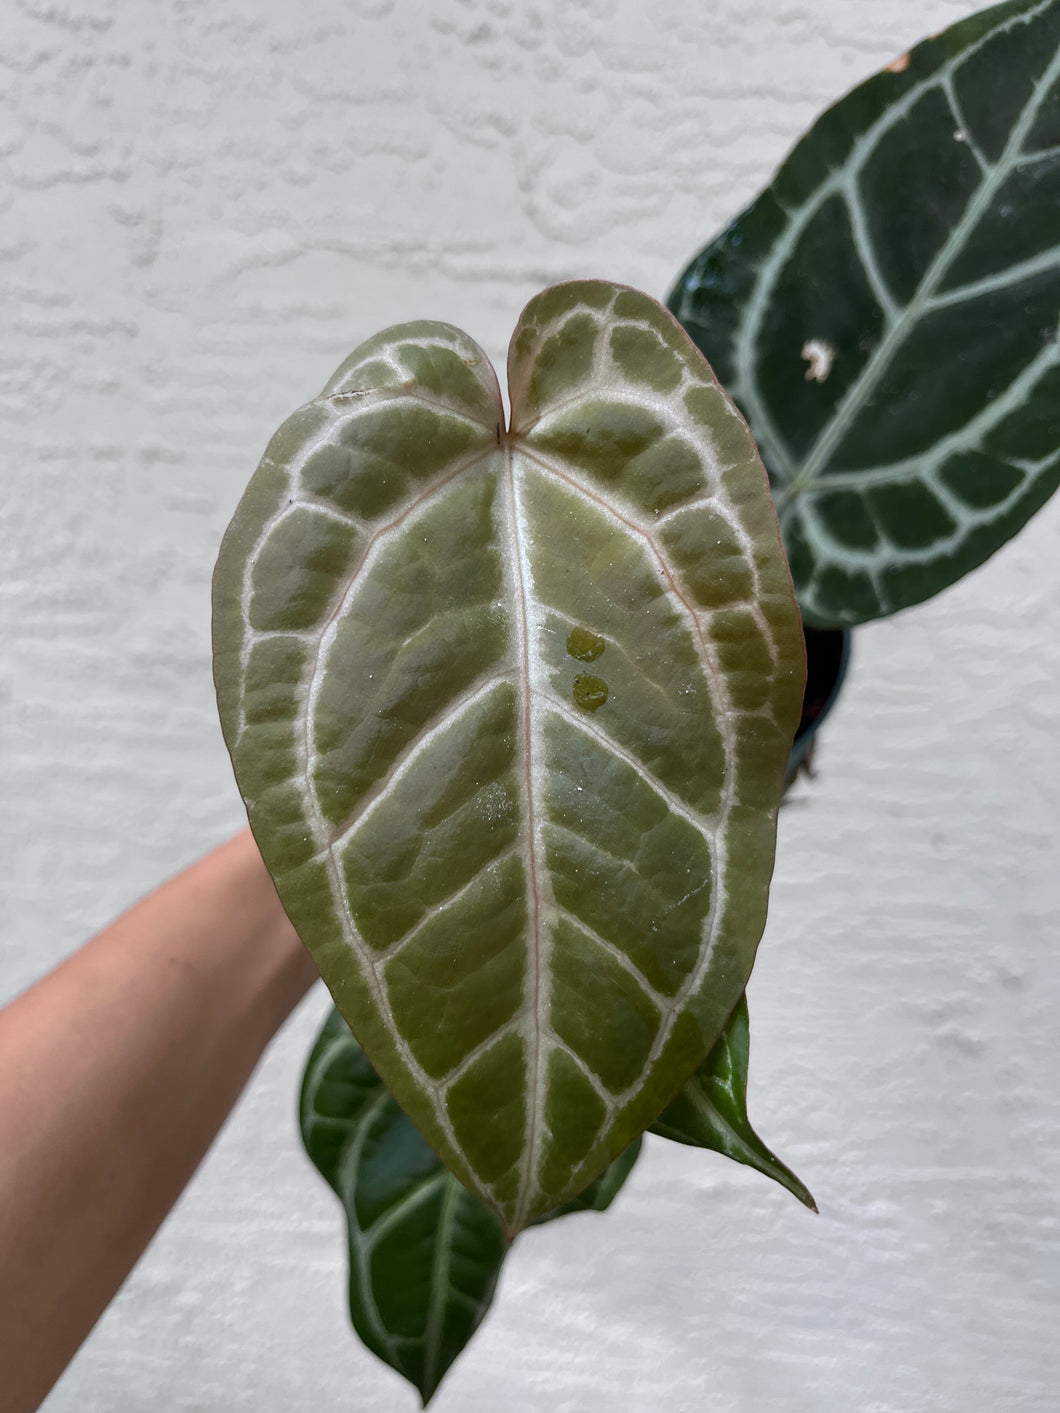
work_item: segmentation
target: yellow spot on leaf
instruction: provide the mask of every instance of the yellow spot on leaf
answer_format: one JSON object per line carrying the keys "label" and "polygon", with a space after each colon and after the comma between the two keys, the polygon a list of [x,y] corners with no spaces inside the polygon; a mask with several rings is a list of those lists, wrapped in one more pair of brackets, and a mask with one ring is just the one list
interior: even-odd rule
{"label": "yellow spot on leaf", "polygon": [[567,653],[579,661],[592,662],[602,655],[606,647],[606,640],[587,628],[579,626],[573,629],[567,637]]}
{"label": "yellow spot on leaf", "polygon": [[608,700],[609,690],[604,679],[588,674],[579,674],[573,681],[573,703],[582,710],[592,713],[598,710]]}

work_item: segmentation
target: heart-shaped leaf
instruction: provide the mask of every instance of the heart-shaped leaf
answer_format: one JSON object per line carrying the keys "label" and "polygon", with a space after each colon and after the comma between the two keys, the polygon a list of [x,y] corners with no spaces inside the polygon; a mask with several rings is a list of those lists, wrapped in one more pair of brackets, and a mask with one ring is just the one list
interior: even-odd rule
{"label": "heart-shaped leaf", "polygon": [[983,561],[1015,533],[1060,483],[1060,0],[1020,0],[981,12],[920,45],[830,109],[793,151],[765,192],[689,266],[671,295],[670,306],[708,357],[748,419],[770,472],[801,607],[808,622],[844,627],[929,598]]}
{"label": "heart-shaped leaf", "polygon": [[[349,1238],[349,1302],[352,1324],[365,1345],[417,1387],[425,1405],[488,1311],[508,1245],[497,1216],[454,1179],[384,1087],[338,1012],[331,1012],[308,1059],[300,1100],[301,1131],[308,1155],[343,1203]],[[538,1220],[547,1221],[569,1212],[606,1210],[631,1171],[640,1147],[639,1138],[585,1191],[563,1209]]]}
{"label": "heart-shaped leaf", "polygon": [[714,1048],[704,1063],[651,1128],[652,1132],[677,1142],[715,1150],[777,1181],[814,1212],[818,1209],[806,1186],[764,1145],[751,1126],[747,1116],[746,1097],[749,1055],[749,1027],[747,1001],[743,996]]}
{"label": "heart-shaped leaf", "polygon": [[523,312],[510,352],[511,428],[505,432],[497,381],[478,346],[446,324],[405,325],[372,339],[274,437],[225,537],[215,576],[215,672],[224,733],[262,854],[340,1009],[388,1087],[454,1173],[498,1212],[509,1234],[574,1197],[650,1124],[713,1045],[745,984],[764,922],[779,796],[804,684],[803,640],[765,476],[746,427],[673,317],[648,297],[601,281],[546,290]]}

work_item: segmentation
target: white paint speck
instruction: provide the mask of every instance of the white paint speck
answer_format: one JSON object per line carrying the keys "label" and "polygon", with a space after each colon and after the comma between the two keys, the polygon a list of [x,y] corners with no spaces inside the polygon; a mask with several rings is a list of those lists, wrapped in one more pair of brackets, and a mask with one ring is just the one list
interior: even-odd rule
{"label": "white paint speck", "polygon": [[813,338],[806,341],[801,349],[800,357],[809,363],[805,376],[806,381],[822,383],[828,379],[837,353],[833,345],[824,340]]}

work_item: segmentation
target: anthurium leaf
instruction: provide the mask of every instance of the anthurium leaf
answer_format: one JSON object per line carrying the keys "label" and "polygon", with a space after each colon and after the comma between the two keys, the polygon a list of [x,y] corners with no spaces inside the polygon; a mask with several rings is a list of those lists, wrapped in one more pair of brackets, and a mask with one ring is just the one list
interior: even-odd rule
{"label": "anthurium leaf", "polygon": [[300,1110],[303,1140],[309,1156],[342,1201],[349,1235],[349,1302],[352,1324],[365,1345],[418,1388],[425,1404],[483,1318],[490,1304],[508,1245],[497,1216],[454,1179],[384,1087],[337,1011],[332,1011],[311,1053],[303,1081]]}
{"label": "anthurium leaf", "polygon": [[[448,1172],[380,1081],[338,1011],[331,1012],[307,1061],[300,1102],[301,1131],[308,1155],[343,1203],[349,1238],[349,1301],[352,1323],[365,1345],[417,1387],[426,1405],[451,1364],[470,1339],[489,1308],[508,1245],[497,1216]],[[641,1144],[639,1139],[565,1209],[540,1220],[582,1210],[605,1211],[627,1177]]]}
{"label": "anthurium leaf", "polygon": [[1016,532],[1060,483],[1060,0],[1020,0],[983,11],[917,47],[835,105],[796,146],[768,189],[685,270],[669,301],[746,415],[770,473],[800,603],[807,622],[842,627],[896,611],[935,594],[987,558]]}
{"label": "anthurium leaf", "polygon": [[509,351],[511,426],[505,431],[496,379],[478,346],[447,324],[404,325],[373,338],[274,436],[225,537],[215,575],[215,673],[223,727],[255,835],[287,909],[374,1068],[447,1166],[498,1213],[509,1235],[576,1196],[655,1119],[716,1040],[746,981],[765,918],[778,801],[804,686],[803,639],[764,472],[746,427],[673,317],[648,297],[606,282],[577,282],[545,291],[523,313]]}
{"label": "anthurium leaf", "polygon": [[723,1033],[702,1066],[652,1126],[652,1133],[689,1145],[715,1150],[774,1179],[816,1213],[817,1207],[806,1186],[767,1149],[748,1122],[746,1103],[749,1051],[748,1009],[745,997],[740,1000]]}

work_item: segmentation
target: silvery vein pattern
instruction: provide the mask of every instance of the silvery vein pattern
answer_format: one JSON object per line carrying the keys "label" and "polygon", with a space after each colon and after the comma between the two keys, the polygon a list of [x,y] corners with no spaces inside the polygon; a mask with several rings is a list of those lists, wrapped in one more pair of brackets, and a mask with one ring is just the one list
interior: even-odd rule
{"label": "silvery vein pattern", "polygon": [[288,911],[373,1066],[454,1174],[498,1212],[509,1235],[577,1194],[653,1120],[710,1049],[744,988],[764,922],[780,786],[803,695],[802,636],[763,469],[745,425],[680,327],[659,304],[621,286],[592,281],[554,287],[530,302],[509,352],[510,427],[505,429],[496,377],[478,346],[447,324],[406,324],[369,340],[274,437],[227,532],[215,576],[215,672],[223,727],[255,834]]}
{"label": "silvery vein pattern", "polygon": [[[347,1227],[349,1256],[349,1308],[352,1322],[365,1345],[418,1387],[425,1404],[488,1311],[508,1248],[498,1217],[449,1174],[378,1078],[338,1012],[331,1011],[307,1062],[300,1101],[300,1119],[304,1143],[311,1159],[342,1202]],[[539,1219],[545,1221],[583,1211],[606,1211],[637,1161],[639,1138],[574,1202]]]}
{"label": "silvery vein pattern", "polygon": [[374,1073],[339,1014],[333,1011],[316,1043],[306,1071],[300,1103],[302,1127],[307,1150],[343,1203],[348,1230],[350,1315],[365,1345],[416,1385],[428,1401],[455,1356],[471,1337],[490,1305],[507,1246],[498,1219],[447,1173]]}
{"label": "silvery vein pattern", "polygon": [[843,626],[886,614],[934,594],[984,560],[1017,531],[1060,481],[1060,0],[1020,0],[984,11],[920,45],[830,109],[791,154],[768,189],[691,264],[671,295],[670,306],[698,343],[747,417],[771,477],[800,604],[807,621]]}

